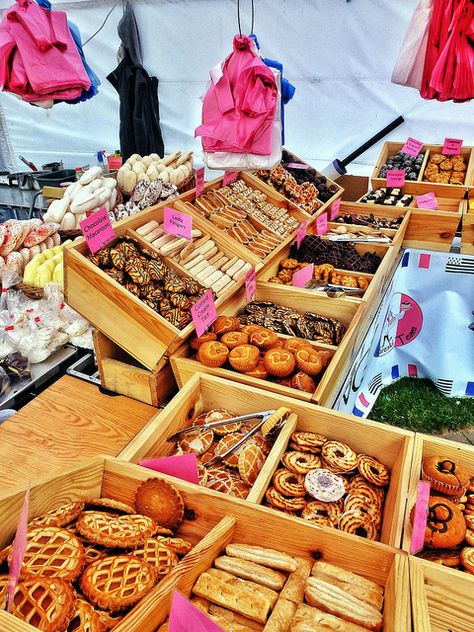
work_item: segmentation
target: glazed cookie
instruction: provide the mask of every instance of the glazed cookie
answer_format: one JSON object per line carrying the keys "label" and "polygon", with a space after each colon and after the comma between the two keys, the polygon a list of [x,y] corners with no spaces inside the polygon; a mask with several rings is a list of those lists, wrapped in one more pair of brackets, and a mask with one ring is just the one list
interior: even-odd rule
{"label": "glazed cookie", "polygon": [[221,336],[221,342],[227,346],[231,350],[240,345],[246,345],[249,341],[249,337],[245,332],[231,331],[233,332],[228,332]]}
{"label": "glazed cookie", "polygon": [[284,349],[271,349],[264,354],[264,361],[265,367],[270,374],[279,377],[285,377],[291,375],[295,368],[295,358],[292,353]]}
{"label": "glazed cookie", "polygon": [[463,566],[469,573],[474,574],[474,547],[467,547],[462,550],[460,559]]}
{"label": "glazed cookie", "polygon": [[273,506],[284,511],[299,511],[303,510],[306,505],[306,502],[304,498],[292,498],[286,497],[281,494],[273,487],[269,487],[266,492],[265,497],[268,502]]}
{"label": "glazed cookie", "polygon": [[206,366],[213,367],[222,367],[226,362],[229,356],[229,350],[225,345],[217,341],[204,342],[199,348],[198,355],[199,361]]}
{"label": "glazed cookie", "polygon": [[361,475],[370,483],[378,487],[382,487],[388,485],[390,478],[387,468],[375,459],[366,455],[358,457],[358,468]]}
{"label": "glazed cookie", "polygon": [[260,357],[259,349],[255,346],[246,344],[244,345],[240,345],[231,350],[229,356],[229,361],[232,367],[237,371],[244,373],[255,369],[259,361]]}
{"label": "glazed cookie", "polygon": [[377,538],[377,529],[371,517],[367,513],[360,511],[355,510],[351,511],[347,511],[340,517],[338,525],[340,530],[369,539],[374,540]]}
{"label": "glazed cookie", "polygon": [[318,375],[323,370],[324,366],[321,356],[316,350],[307,348],[301,348],[296,350],[295,355],[296,364],[299,369],[312,376]]}
{"label": "glazed cookie", "polygon": [[282,495],[292,497],[303,497],[307,494],[304,485],[304,476],[296,473],[284,468],[281,468],[274,473],[273,480],[273,484],[276,490]]}
{"label": "glazed cookie", "polygon": [[361,493],[360,494],[354,493],[347,496],[344,502],[344,512],[355,511],[361,511],[368,514],[378,528],[382,520],[382,512],[380,507],[374,503],[371,503],[367,497]]}
{"label": "glazed cookie", "polygon": [[321,448],[327,441],[327,437],[321,434],[301,431],[295,431],[291,436],[290,440],[296,445],[298,450],[311,452],[317,454],[321,454]]}
{"label": "glazed cookie", "polygon": [[296,451],[288,451],[282,457],[282,462],[287,469],[298,474],[306,474],[311,471],[321,467],[321,461],[319,457],[313,454]]}
{"label": "glazed cookie", "polygon": [[308,493],[317,500],[325,502],[334,502],[340,500],[346,492],[344,480],[340,477],[326,469],[317,469],[307,473],[305,479],[305,486]]}
{"label": "glazed cookie", "polygon": [[321,447],[321,455],[325,462],[335,470],[344,471],[349,471],[355,468],[358,460],[356,454],[347,444],[337,441],[328,441]]}

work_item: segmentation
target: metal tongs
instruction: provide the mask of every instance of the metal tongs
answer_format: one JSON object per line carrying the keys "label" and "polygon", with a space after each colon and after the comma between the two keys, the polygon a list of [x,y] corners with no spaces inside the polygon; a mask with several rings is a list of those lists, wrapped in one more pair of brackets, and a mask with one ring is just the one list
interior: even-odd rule
{"label": "metal tongs", "polygon": [[339,291],[349,294],[363,294],[365,291],[365,289],[333,284],[329,283],[320,284],[314,283],[306,286],[306,290],[307,289],[318,291],[328,291],[332,292]]}
{"label": "metal tongs", "polygon": [[342,234],[327,234],[325,237],[330,241],[342,242],[361,243],[391,243],[391,239],[386,236],[373,237],[369,235],[366,237],[350,237],[346,235]]}
{"label": "metal tongs", "polygon": [[265,436],[275,429],[280,427],[286,420],[291,411],[282,407],[282,408],[253,413],[222,420],[201,425],[192,425],[181,430],[168,437],[167,441],[171,442],[175,442],[182,436],[189,433],[197,431],[203,432],[217,427],[254,420],[261,420],[244,435],[223,454],[215,456],[203,464],[206,468],[225,458],[243,444],[249,438],[258,431],[263,428],[264,424],[269,421],[272,416],[275,416],[275,424],[270,423],[267,431],[263,433]]}

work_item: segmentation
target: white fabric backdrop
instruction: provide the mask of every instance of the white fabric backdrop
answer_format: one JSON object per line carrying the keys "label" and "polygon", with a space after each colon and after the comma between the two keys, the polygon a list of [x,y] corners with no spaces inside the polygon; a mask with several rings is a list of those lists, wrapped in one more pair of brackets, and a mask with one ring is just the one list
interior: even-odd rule
{"label": "white fabric backdrop", "polygon": [[[322,168],[335,157],[342,158],[399,114],[405,115],[406,123],[389,137],[404,141],[409,134],[426,142],[442,142],[445,136],[464,138],[466,144],[474,144],[474,103],[460,104],[429,102],[422,100],[416,91],[389,83],[391,72],[410,17],[418,0],[290,0],[256,0],[256,30],[264,55],[283,61],[287,77],[296,85],[297,93],[286,111],[286,146],[314,165]],[[201,143],[193,139],[193,132],[200,119],[200,96],[205,89],[209,70],[230,52],[233,34],[237,31],[236,0],[132,0],[141,34],[145,69],[158,77],[162,127],[167,150],[192,147],[199,152]],[[104,77],[116,66],[116,51],[119,43],[116,28],[121,12],[120,1],[103,30],[85,49],[88,60],[103,82],[99,96],[86,103],[73,106],[62,104],[44,112],[21,102],[10,95],[0,94],[0,106],[4,112],[15,158],[20,153],[40,164],[61,157],[68,167],[95,162],[95,152],[102,148],[112,150],[118,146],[118,97]],[[56,8],[65,9],[80,29],[84,41],[96,30],[114,2],[110,0],[55,2]],[[354,173],[368,173],[379,152],[380,144],[362,156],[350,170]],[[250,24],[250,0],[242,0],[243,30],[248,31]],[[0,8],[9,7],[10,0],[0,0]]]}

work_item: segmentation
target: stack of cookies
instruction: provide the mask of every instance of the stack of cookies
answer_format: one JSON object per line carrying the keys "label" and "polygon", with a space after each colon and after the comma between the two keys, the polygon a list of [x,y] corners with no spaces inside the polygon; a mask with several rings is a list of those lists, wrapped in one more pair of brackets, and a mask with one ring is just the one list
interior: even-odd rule
{"label": "stack of cookies", "polygon": [[446,184],[464,185],[467,168],[464,157],[460,155],[447,156],[439,153],[435,153],[430,156],[423,175],[423,180],[428,182]]}
{"label": "stack of cookies", "polygon": [[339,269],[344,270],[374,274],[377,270],[383,259],[374,252],[365,252],[361,255],[353,244],[326,240],[316,235],[307,235],[302,242],[300,248],[293,244],[290,250],[290,258],[301,262],[312,263],[316,265],[324,264],[328,263]]}
{"label": "stack of cookies", "polygon": [[192,321],[191,308],[196,301],[207,289],[192,277],[179,277],[163,260],[155,251],[141,246],[138,242],[129,237],[123,237],[118,239],[112,247],[103,248],[93,255],[89,255],[90,261],[99,267],[109,276],[177,328],[182,329]]}
{"label": "stack of cookies", "polygon": [[204,234],[199,230],[192,230],[192,238],[191,242],[183,238],[179,238],[165,232],[163,224],[159,224],[156,220],[152,220],[135,230],[146,240],[150,242],[158,251],[161,255],[166,256],[183,266],[189,273],[194,278],[206,288],[210,288],[219,296],[239,283],[247,274],[252,267],[250,263],[238,257],[227,256],[218,246],[209,234]]}
{"label": "stack of cookies", "polygon": [[[180,558],[191,550],[192,544],[174,535],[173,531],[182,523],[184,515],[184,502],[179,492],[171,485],[160,479],[149,479],[137,489],[136,508],[106,497],[63,505],[32,520],[28,526],[27,543],[14,600],[12,614],[35,627],[48,632],[82,631],[103,632],[110,630],[123,618],[124,614],[140,601],[165,576],[178,564]],[[12,545],[0,552],[0,598],[0,608],[5,607],[8,567],[12,560]]]}
{"label": "stack of cookies", "polygon": [[386,467],[371,456],[358,454],[345,443],[328,439],[325,435],[301,431],[292,434],[289,446],[290,450],[282,455],[282,466],[274,473],[271,486],[267,489],[265,497],[268,506],[323,526],[331,527],[373,540],[378,540],[382,522],[385,491],[390,481],[390,475]]}
{"label": "stack of cookies", "polygon": [[[200,575],[192,589],[194,605],[227,632],[251,632],[257,630],[268,632],[307,632],[315,630],[337,630],[341,632],[361,632],[365,630],[380,631],[382,626],[383,589],[377,584],[358,575],[321,561],[313,563],[307,559],[294,557],[276,550],[247,544],[233,543],[227,546],[224,555],[214,560],[214,566]],[[168,626],[166,622],[157,632],[167,632]]]}
{"label": "stack of cookies", "polygon": [[190,347],[197,351],[196,359],[206,366],[218,368],[222,366],[254,378],[273,380],[285,386],[314,394],[317,384],[331,357],[331,352],[315,349],[308,340],[296,337],[280,338],[275,331],[257,324],[246,324],[249,317],[219,316],[212,327],[212,331],[190,340]]}
{"label": "stack of cookies", "polygon": [[426,548],[420,553],[420,557],[450,567],[465,571],[474,575],[474,480],[464,466],[448,457],[432,456],[424,459],[422,465],[422,479],[430,483],[431,491],[428,509],[428,517],[424,543]]}

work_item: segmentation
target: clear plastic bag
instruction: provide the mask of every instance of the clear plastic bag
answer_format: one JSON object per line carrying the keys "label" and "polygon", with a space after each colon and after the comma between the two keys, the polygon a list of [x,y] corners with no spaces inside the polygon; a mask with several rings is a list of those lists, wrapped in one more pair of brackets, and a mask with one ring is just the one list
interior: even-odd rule
{"label": "clear plastic bag", "polygon": [[10,265],[6,265],[1,272],[1,281],[2,287],[0,299],[0,310],[3,310],[7,309],[7,295],[12,289],[15,286],[22,280],[17,271],[15,267]]}

